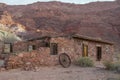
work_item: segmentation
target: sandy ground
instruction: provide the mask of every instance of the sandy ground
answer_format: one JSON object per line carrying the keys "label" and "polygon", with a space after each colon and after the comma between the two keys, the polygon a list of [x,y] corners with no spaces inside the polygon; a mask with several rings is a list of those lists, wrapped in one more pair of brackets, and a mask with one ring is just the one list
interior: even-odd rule
{"label": "sandy ground", "polygon": [[[70,66],[69,68],[62,68],[61,66],[49,67],[40,67],[36,72],[32,71],[23,71],[19,69],[10,70],[8,71],[0,72],[0,80],[107,80],[107,78],[119,78],[120,76],[120,74],[114,72],[108,71],[104,70],[106,69],[96,67],[90,68],[83,68],[76,66],[72,66],[74,65]],[[109,79],[112,80],[114,79]]]}

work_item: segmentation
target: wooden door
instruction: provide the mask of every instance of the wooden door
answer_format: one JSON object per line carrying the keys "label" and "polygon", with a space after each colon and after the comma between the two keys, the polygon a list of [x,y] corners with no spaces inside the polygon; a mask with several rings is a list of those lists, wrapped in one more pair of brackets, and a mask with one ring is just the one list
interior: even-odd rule
{"label": "wooden door", "polygon": [[83,57],[87,57],[88,55],[88,45],[83,44]]}

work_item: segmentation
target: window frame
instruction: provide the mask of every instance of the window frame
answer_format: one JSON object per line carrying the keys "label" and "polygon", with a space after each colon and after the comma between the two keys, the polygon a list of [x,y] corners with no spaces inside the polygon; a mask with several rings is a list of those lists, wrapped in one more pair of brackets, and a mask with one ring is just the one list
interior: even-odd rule
{"label": "window frame", "polygon": [[[12,43],[4,43],[3,51],[3,55],[4,54],[12,53],[13,51],[13,47]],[[9,50],[8,51],[6,50],[8,47]],[[7,46],[6,47],[6,45],[7,45]]]}
{"label": "window frame", "polygon": [[50,55],[58,55],[58,44],[56,43],[50,43]]}
{"label": "window frame", "polygon": [[96,59],[97,61],[101,61],[102,57],[102,47],[100,46],[96,46]]}

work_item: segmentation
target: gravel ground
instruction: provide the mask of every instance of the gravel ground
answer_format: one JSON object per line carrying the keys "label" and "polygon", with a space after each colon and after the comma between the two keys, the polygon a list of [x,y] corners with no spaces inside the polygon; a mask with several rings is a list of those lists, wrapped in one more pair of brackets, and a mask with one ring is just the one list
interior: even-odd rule
{"label": "gravel ground", "polygon": [[8,71],[0,72],[0,80],[114,80],[112,79],[107,79],[110,78],[120,78],[120,74],[114,72],[108,71],[104,70],[106,69],[94,67],[92,68],[83,68],[76,66],[71,66],[68,68],[63,68],[60,66],[56,66],[54,67],[40,67],[36,72],[34,71],[23,71],[19,69],[10,70]]}

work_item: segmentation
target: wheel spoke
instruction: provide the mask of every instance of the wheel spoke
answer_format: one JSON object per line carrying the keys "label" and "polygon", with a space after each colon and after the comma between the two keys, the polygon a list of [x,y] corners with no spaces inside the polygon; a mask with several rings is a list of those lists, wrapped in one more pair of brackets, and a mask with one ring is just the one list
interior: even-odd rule
{"label": "wheel spoke", "polygon": [[63,54],[60,54],[59,59],[60,64],[65,68],[69,67],[71,64],[71,60],[69,56],[65,53],[61,53]]}

